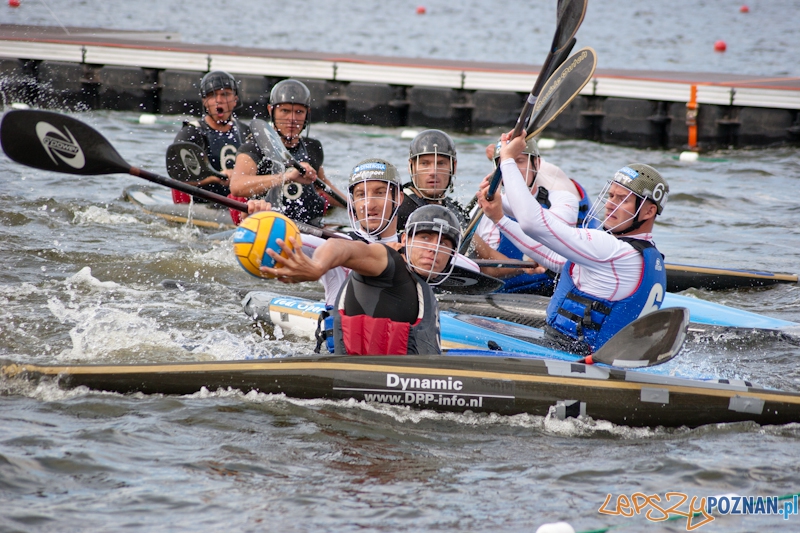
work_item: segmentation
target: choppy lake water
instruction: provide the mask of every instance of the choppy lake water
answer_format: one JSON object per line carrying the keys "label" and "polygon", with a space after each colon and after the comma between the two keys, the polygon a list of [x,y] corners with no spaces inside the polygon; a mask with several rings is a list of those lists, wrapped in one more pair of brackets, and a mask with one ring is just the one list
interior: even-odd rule
{"label": "choppy lake water", "polygon": [[[681,492],[701,496],[727,493],[780,496],[798,491],[800,424],[775,427],[735,424],[689,429],[632,429],[592,420],[438,414],[351,402],[305,401],[233,391],[213,391],[178,397],[109,394],[0,380],[0,531],[388,531],[533,531],[542,523],[567,519],[579,532],[608,527],[646,532],[686,530],[683,522],[650,523],[641,516],[629,519],[597,513],[607,494]],[[122,189],[142,181],[121,175],[81,178],[26,169],[0,155],[4,187],[0,195],[0,359],[41,363],[145,362],[237,359],[311,353],[307,343],[253,325],[240,309],[240,290],[270,287],[245,274],[234,262],[229,243],[211,241],[195,228],[173,225],[143,213],[122,199]],[[47,4],[64,24],[181,31],[187,40],[258,46],[539,63],[552,32],[553,8],[538,2],[512,13],[510,6],[427,2],[428,15],[414,16],[415,3],[339,5],[338,10],[320,2],[302,2],[294,23],[275,23],[285,4],[248,2],[234,8],[213,3],[27,2],[17,11],[0,6],[0,22],[55,24]],[[566,140],[543,154],[596,195],[614,170],[636,160],[661,168],[673,191],[655,238],[670,262],[788,272],[800,272],[800,213],[795,196],[800,187],[799,149],[793,147],[717,152],[694,164],[679,163],[677,154]],[[785,49],[798,41],[794,2],[753,3],[746,28],[739,27],[738,3],[685,3],[593,2],[578,41],[596,48],[605,67],[714,70],[773,75],[798,74]],[[679,368],[799,391],[798,342],[725,336],[692,343],[681,356]],[[386,157],[404,170],[408,147],[399,130],[317,123],[311,130],[325,145],[327,173],[342,185],[352,165],[366,157]],[[180,117],[160,117],[155,125],[140,125],[135,114],[92,111],[78,116],[102,132],[130,163],[164,174],[164,151],[178,129]],[[800,321],[800,295],[796,286],[784,285],[768,289],[691,293],[695,296],[789,320]],[[468,200],[489,168],[482,149],[497,133],[456,136],[459,155],[458,199]],[[780,531],[797,529],[800,517],[721,517],[701,531]],[[250,28],[219,24],[219,10],[262,22]],[[164,278],[196,282],[186,292],[162,287]],[[717,37],[728,40],[729,53],[714,56],[709,47]],[[222,31],[206,36],[194,30],[213,18],[204,27]],[[297,37],[302,29],[314,30],[316,37]],[[518,27],[520,44],[510,40]]]}

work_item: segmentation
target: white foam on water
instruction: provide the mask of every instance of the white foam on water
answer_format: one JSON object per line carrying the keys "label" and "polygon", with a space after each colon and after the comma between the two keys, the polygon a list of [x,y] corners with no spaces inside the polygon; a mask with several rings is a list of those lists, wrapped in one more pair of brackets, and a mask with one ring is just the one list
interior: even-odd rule
{"label": "white foam on water", "polygon": [[112,213],[106,208],[95,206],[90,206],[83,210],[75,211],[73,219],[73,223],[78,225],[89,224],[112,225],[121,225],[136,224],[140,222],[137,218],[131,215]]}
{"label": "white foam on water", "polygon": [[153,319],[140,316],[136,313],[106,306],[101,303],[65,304],[54,297],[48,300],[47,307],[61,323],[72,323],[76,325],[68,332],[72,342],[72,348],[63,351],[55,357],[59,360],[92,360],[105,357],[111,352],[120,351],[141,351],[156,348],[173,350],[182,348],[168,332],[160,331],[158,323]]}

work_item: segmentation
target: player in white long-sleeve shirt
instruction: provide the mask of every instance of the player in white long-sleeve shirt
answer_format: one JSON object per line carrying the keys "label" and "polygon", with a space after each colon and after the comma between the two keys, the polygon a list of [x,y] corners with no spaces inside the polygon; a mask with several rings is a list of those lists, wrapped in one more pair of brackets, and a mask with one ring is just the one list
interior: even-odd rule
{"label": "player in white long-sleeve shirt", "polygon": [[[669,193],[668,184],[654,168],[641,164],[631,164],[618,171],[602,193],[589,215],[602,220],[602,229],[572,227],[540,205],[529,193],[524,179],[513,160],[525,147],[525,138],[519,137],[509,142],[507,133],[503,138],[500,166],[506,193],[502,201],[497,194],[492,202],[487,201],[488,180],[483,181],[478,197],[485,214],[503,228],[509,228],[511,221],[503,214],[503,208],[519,221],[519,229],[541,245],[529,251],[536,262],[549,267],[557,267],[559,261],[565,261],[557,287],[547,312],[548,333],[571,351],[594,352],[620,329],[639,316],[660,308],[666,285],[663,257],[654,246],[652,233],[655,217],[662,212]],[[600,210],[605,210],[605,216],[597,216]]]}
{"label": "player in white long-sleeve shirt", "polygon": [[[529,248],[535,247],[538,243],[524,234],[514,220],[507,219],[508,230],[502,231],[489,217],[484,217],[478,224],[473,240],[476,254],[479,258],[501,261],[508,259],[522,259],[528,257],[532,260],[531,267],[523,270],[510,268],[482,267],[482,272],[506,280],[504,292],[520,292],[549,294],[553,287],[552,277],[546,274],[547,267],[540,267],[530,255],[523,256]],[[541,204],[566,223],[574,226],[587,213],[589,205],[585,198],[585,191],[565,174],[559,167],[543,160],[540,156],[537,144],[534,139],[530,139],[521,153],[515,159],[517,166],[524,178],[531,195]],[[496,167],[500,163],[500,142],[492,148],[487,147],[487,156],[493,159]],[[560,271],[560,267],[552,272]]]}

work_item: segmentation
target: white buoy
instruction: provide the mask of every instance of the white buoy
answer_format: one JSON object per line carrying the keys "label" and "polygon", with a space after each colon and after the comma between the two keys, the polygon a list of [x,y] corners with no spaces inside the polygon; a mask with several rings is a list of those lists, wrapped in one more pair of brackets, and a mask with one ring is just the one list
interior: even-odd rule
{"label": "white buoy", "polygon": [[402,139],[413,139],[417,136],[419,132],[415,130],[403,130],[400,135],[401,140]]}
{"label": "white buoy", "polygon": [[27,110],[31,107],[27,104],[19,102],[15,102],[10,105],[11,109],[20,110]]}
{"label": "white buoy", "polygon": [[556,139],[542,138],[537,141],[537,145],[540,150],[546,150],[553,149],[556,145]]}
{"label": "white buoy", "polygon": [[679,157],[679,161],[684,162],[696,162],[700,156],[697,152],[689,151],[682,151]]}
{"label": "white buoy", "polygon": [[139,123],[142,124],[155,124],[157,119],[156,115],[145,113],[144,113],[140,115],[139,119]]}
{"label": "white buoy", "polygon": [[550,523],[541,525],[536,531],[535,533],[575,533],[574,529],[569,523],[561,521],[562,522]]}

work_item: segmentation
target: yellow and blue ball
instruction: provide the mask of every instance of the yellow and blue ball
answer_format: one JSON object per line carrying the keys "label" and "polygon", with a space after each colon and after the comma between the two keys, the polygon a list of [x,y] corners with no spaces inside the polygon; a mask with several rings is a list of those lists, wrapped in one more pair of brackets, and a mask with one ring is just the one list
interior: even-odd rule
{"label": "yellow and blue ball", "polygon": [[270,248],[286,258],[286,253],[277,245],[277,239],[283,240],[289,248],[293,248],[290,238],[294,237],[299,247],[301,243],[300,233],[296,223],[284,215],[273,211],[262,211],[251,215],[241,222],[234,235],[234,252],[239,263],[243,269],[254,276],[262,278],[271,278],[275,277],[258,270],[261,266],[274,267],[276,262],[265,252]]}

